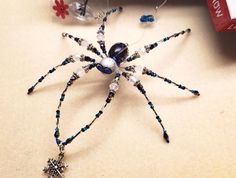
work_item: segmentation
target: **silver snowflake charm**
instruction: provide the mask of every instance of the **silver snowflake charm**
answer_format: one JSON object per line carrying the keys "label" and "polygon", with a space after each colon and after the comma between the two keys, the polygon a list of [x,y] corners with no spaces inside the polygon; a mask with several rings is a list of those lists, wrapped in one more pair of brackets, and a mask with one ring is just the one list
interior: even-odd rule
{"label": "silver snowflake charm", "polygon": [[57,160],[52,158],[49,158],[47,162],[48,166],[43,169],[44,173],[48,175],[48,178],[63,178],[64,176],[64,172],[68,166],[63,162],[62,161],[63,157],[64,159],[64,154],[62,151],[59,155]]}

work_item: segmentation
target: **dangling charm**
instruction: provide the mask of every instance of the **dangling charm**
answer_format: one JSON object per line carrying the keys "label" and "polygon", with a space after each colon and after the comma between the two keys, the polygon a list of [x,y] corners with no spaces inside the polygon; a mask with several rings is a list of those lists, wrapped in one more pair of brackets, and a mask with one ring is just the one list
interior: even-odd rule
{"label": "dangling charm", "polygon": [[102,12],[97,13],[97,14],[93,12],[92,8],[88,5],[88,0],[73,0],[68,3],[67,3],[63,0],[53,0],[54,6],[53,4],[53,8],[56,12],[56,15],[61,18],[64,19],[68,16],[75,18],[77,20],[85,22],[90,22],[98,20],[98,21],[102,19],[104,17],[105,13],[101,11]]}
{"label": "dangling charm", "polygon": [[64,146],[61,146],[60,148],[60,152],[58,156],[58,159],[49,158],[47,162],[47,168],[46,166],[43,170],[44,173],[48,175],[48,178],[63,178],[64,176],[64,172],[68,166],[62,161],[64,157]]}
{"label": "dangling charm", "polygon": [[[151,24],[156,21],[157,21],[157,19],[154,15],[150,14],[148,15],[142,15],[139,20],[141,20],[139,21],[143,24]],[[156,11],[157,11],[163,6],[166,4],[167,0],[163,0],[162,4],[161,2],[160,4],[159,0],[157,0]]]}

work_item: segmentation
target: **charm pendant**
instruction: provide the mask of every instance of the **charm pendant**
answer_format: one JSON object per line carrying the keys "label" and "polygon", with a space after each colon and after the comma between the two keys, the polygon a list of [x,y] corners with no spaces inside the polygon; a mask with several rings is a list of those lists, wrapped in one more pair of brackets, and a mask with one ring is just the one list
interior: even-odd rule
{"label": "charm pendant", "polygon": [[60,152],[58,156],[58,159],[49,158],[47,162],[47,167],[44,168],[43,171],[48,177],[49,178],[64,178],[64,172],[68,166],[62,161],[64,157],[64,148],[62,147],[60,147]]}

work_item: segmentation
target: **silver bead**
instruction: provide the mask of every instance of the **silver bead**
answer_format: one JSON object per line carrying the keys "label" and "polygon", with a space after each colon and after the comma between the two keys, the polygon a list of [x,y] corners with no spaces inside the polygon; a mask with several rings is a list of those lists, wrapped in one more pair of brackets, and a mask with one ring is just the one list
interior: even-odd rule
{"label": "silver bead", "polygon": [[81,55],[77,53],[77,54],[72,55],[72,57],[74,60],[81,61]]}
{"label": "silver bead", "polygon": [[85,75],[86,73],[86,72],[83,68],[79,68],[76,73],[79,77],[81,77]]}
{"label": "silver bead", "polygon": [[104,67],[110,68],[113,72],[118,68],[115,61],[111,58],[107,57],[109,58],[105,58],[101,60],[100,64]]}
{"label": "silver bead", "polygon": [[143,72],[144,67],[139,65],[137,66],[135,66],[135,71],[137,75],[141,75]]}
{"label": "silver bead", "polygon": [[116,92],[119,88],[119,87],[118,83],[114,82],[112,83],[111,83],[109,87],[110,89],[111,90]]}
{"label": "silver bead", "polygon": [[129,78],[129,82],[133,84],[134,85],[140,80],[138,79],[134,76],[130,76]]}
{"label": "silver bead", "polygon": [[104,41],[105,39],[104,35],[102,33],[98,33],[97,36],[98,41]]}
{"label": "silver bead", "polygon": [[140,56],[142,56],[146,54],[147,53],[145,48],[141,48],[137,51]]}
{"label": "silver bead", "polygon": [[83,47],[88,48],[89,44],[89,42],[85,40],[82,40],[81,45]]}

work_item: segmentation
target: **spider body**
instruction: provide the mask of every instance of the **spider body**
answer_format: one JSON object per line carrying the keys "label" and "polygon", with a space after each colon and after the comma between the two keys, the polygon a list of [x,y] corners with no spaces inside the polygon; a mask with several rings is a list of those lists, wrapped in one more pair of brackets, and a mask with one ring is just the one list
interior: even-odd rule
{"label": "spider body", "polygon": [[125,60],[128,55],[128,46],[126,44],[122,43],[115,43],[110,49],[108,53],[108,57],[102,59],[101,62],[96,65],[96,68],[101,72],[104,74],[111,74],[116,71],[118,71],[120,64]]}
{"label": "spider body", "polygon": [[[157,121],[161,127],[163,132],[163,137],[166,142],[169,143],[169,137],[160,117],[154,107],[154,105],[149,98],[146,91],[140,80],[136,76],[137,73],[144,75],[149,76],[160,79],[167,83],[175,86],[182,90],[189,91],[195,96],[199,96],[201,94],[196,90],[189,89],[185,86],[180,84],[160,75],[145,67],[133,65],[129,66],[123,66],[123,64],[128,63],[139,58],[148,53],[159,46],[159,44],[169,41],[169,40],[185,34],[190,33],[190,29],[183,30],[178,33],[168,36],[156,42],[146,45],[129,56],[128,45],[124,43],[115,43],[110,49],[107,54],[104,37],[105,24],[109,15],[117,11],[121,11],[123,9],[121,8],[115,8],[107,12],[102,24],[99,29],[97,33],[98,44],[99,44],[103,54],[96,49],[93,44],[89,42],[82,38],[75,37],[67,33],[63,33],[63,37],[67,37],[77,42],[80,46],[84,47],[89,51],[94,53],[101,58],[101,62],[96,62],[96,60],[88,56],[82,54],[76,55],[71,55],[67,58],[60,64],[56,66],[51,69],[36,82],[32,87],[28,89],[28,94],[31,94],[39,83],[40,83],[50,74],[56,71],[58,68],[77,61],[82,62],[89,62],[90,64],[85,65],[72,75],[67,84],[60,97],[59,103],[56,112],[56,127],[54,136],[59,147],[62,145],[65,146],[71,143],[77,136],[86,131],[90,129],[90,128],[98,118],[102,115],[104,110],[114,97],[119,88],[119,81],[121,77],[123,77],[130,82],[133,86],[137,88],[139,92],[143,95],[146,100],[148,105],[155,115]],[[105,103],[99,111],[95,114],[95,118],[88,124],[80,130],[74,135],[70,137],[63,141],[60,138],[60,133],[59,126],[61,115],[61,110],[62,104],[65,98],[65,95],[69,88],[74,82],[94,68],[97,68],[101,72],[105,74],[109,74],[116,73],[114,78],[109,86],[109,91]]]}

